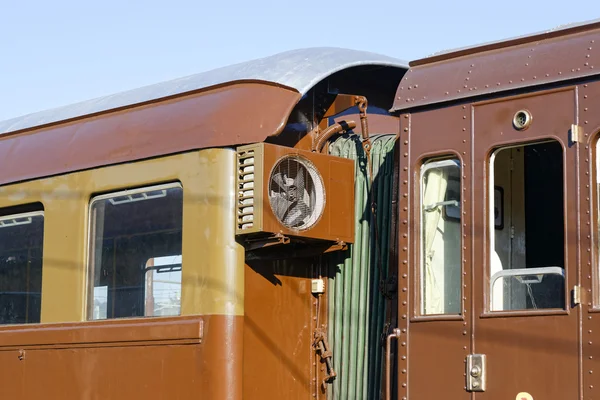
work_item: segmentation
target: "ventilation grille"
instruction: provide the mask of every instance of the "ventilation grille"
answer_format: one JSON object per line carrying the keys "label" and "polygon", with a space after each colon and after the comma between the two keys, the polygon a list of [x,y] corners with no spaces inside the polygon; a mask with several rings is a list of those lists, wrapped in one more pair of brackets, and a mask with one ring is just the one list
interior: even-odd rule
{"label": "ventilation grille", "polygon": [[270,175],[268,193],[271,210],[280,223],[290,230],[305,230],[311,228],[319,219],[323,212],[325,204],[325,192],[322,179],[317,169],[309,160],[297,155],[290,155],[282,158],[275,165]]}
{"label": "ventilation grille", "polygon": [[[237,214],[237,228],[238,232],[255,231],[255,225],[257,221],[257,217],[255,214],[255,191],[259,189],[255,185],[257,177],[255,169],[258,155],[256,148],[247,148],[238,152],[238,191]],[[259,175],[257,179],[263,179]]]}

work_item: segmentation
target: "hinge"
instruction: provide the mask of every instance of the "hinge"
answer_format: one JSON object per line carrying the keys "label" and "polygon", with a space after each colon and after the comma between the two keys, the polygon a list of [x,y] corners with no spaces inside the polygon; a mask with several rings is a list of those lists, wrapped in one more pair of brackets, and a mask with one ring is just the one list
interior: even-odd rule
{"label": "hinge", "polygon": [[574,306],[580,304],[581,302],[581,286],[575,285],[573,288],[572,294],[573,298],[573,304]]}
{"label": "hinge", "polygon": [[572,143],[580,142],[581,139],[583,135],[583,127],[580,126],[572,123],[570,133],[571,138],[570,139]]}

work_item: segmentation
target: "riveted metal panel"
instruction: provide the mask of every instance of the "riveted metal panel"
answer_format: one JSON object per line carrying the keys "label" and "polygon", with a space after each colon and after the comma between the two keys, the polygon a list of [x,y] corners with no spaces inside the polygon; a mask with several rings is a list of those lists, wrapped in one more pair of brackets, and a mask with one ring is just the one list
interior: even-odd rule
{"label": "riveted metal panel", "polygon": [[596,48],[600,42],[600,28],[591,23],[586,30],[555,37],[542,37],[537,40],[497,49],[489,49],[483,48],[471,54],[427,64],[415,66],[408,71],[399,85],[392,110],[397,111],[439,103],[459,100],[474,96],[487,95],[559,82],[567,80],[593,76],[599,73],[600,55]]}

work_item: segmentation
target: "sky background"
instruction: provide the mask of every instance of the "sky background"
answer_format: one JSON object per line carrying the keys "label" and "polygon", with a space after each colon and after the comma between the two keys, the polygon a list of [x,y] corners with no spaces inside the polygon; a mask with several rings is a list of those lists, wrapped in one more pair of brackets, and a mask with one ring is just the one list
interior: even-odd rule
{"label": "sky background", "polygon": [[549,29],[562,24],[600,18],[600,0],[566,1],[549,0],[457,1],[372,0],[368,1],[313,0],[295,1],[238,0],[196,1],[171,0],[165,1],[109,0],[95,1],[0,1],[0,121],[29,113],[135,88],[297,48],[319,46],[335,46],[376,52],[406,60],[417,59],[438,51],[506,38]]}

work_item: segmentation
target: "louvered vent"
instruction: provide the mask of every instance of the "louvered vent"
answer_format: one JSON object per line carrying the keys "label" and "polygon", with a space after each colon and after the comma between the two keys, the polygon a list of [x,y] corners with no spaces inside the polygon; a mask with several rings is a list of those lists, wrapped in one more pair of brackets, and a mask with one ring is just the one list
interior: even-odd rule
{"label": "louvered vent", "polygon": [[246,147],[238,149],[238,170],[237,187],[238,191],[237,212],[237,230],[238,234],[243,233],[259,232],[261,227],[262,205],[260,201],[262,186],[262,150],[260,146]]}

